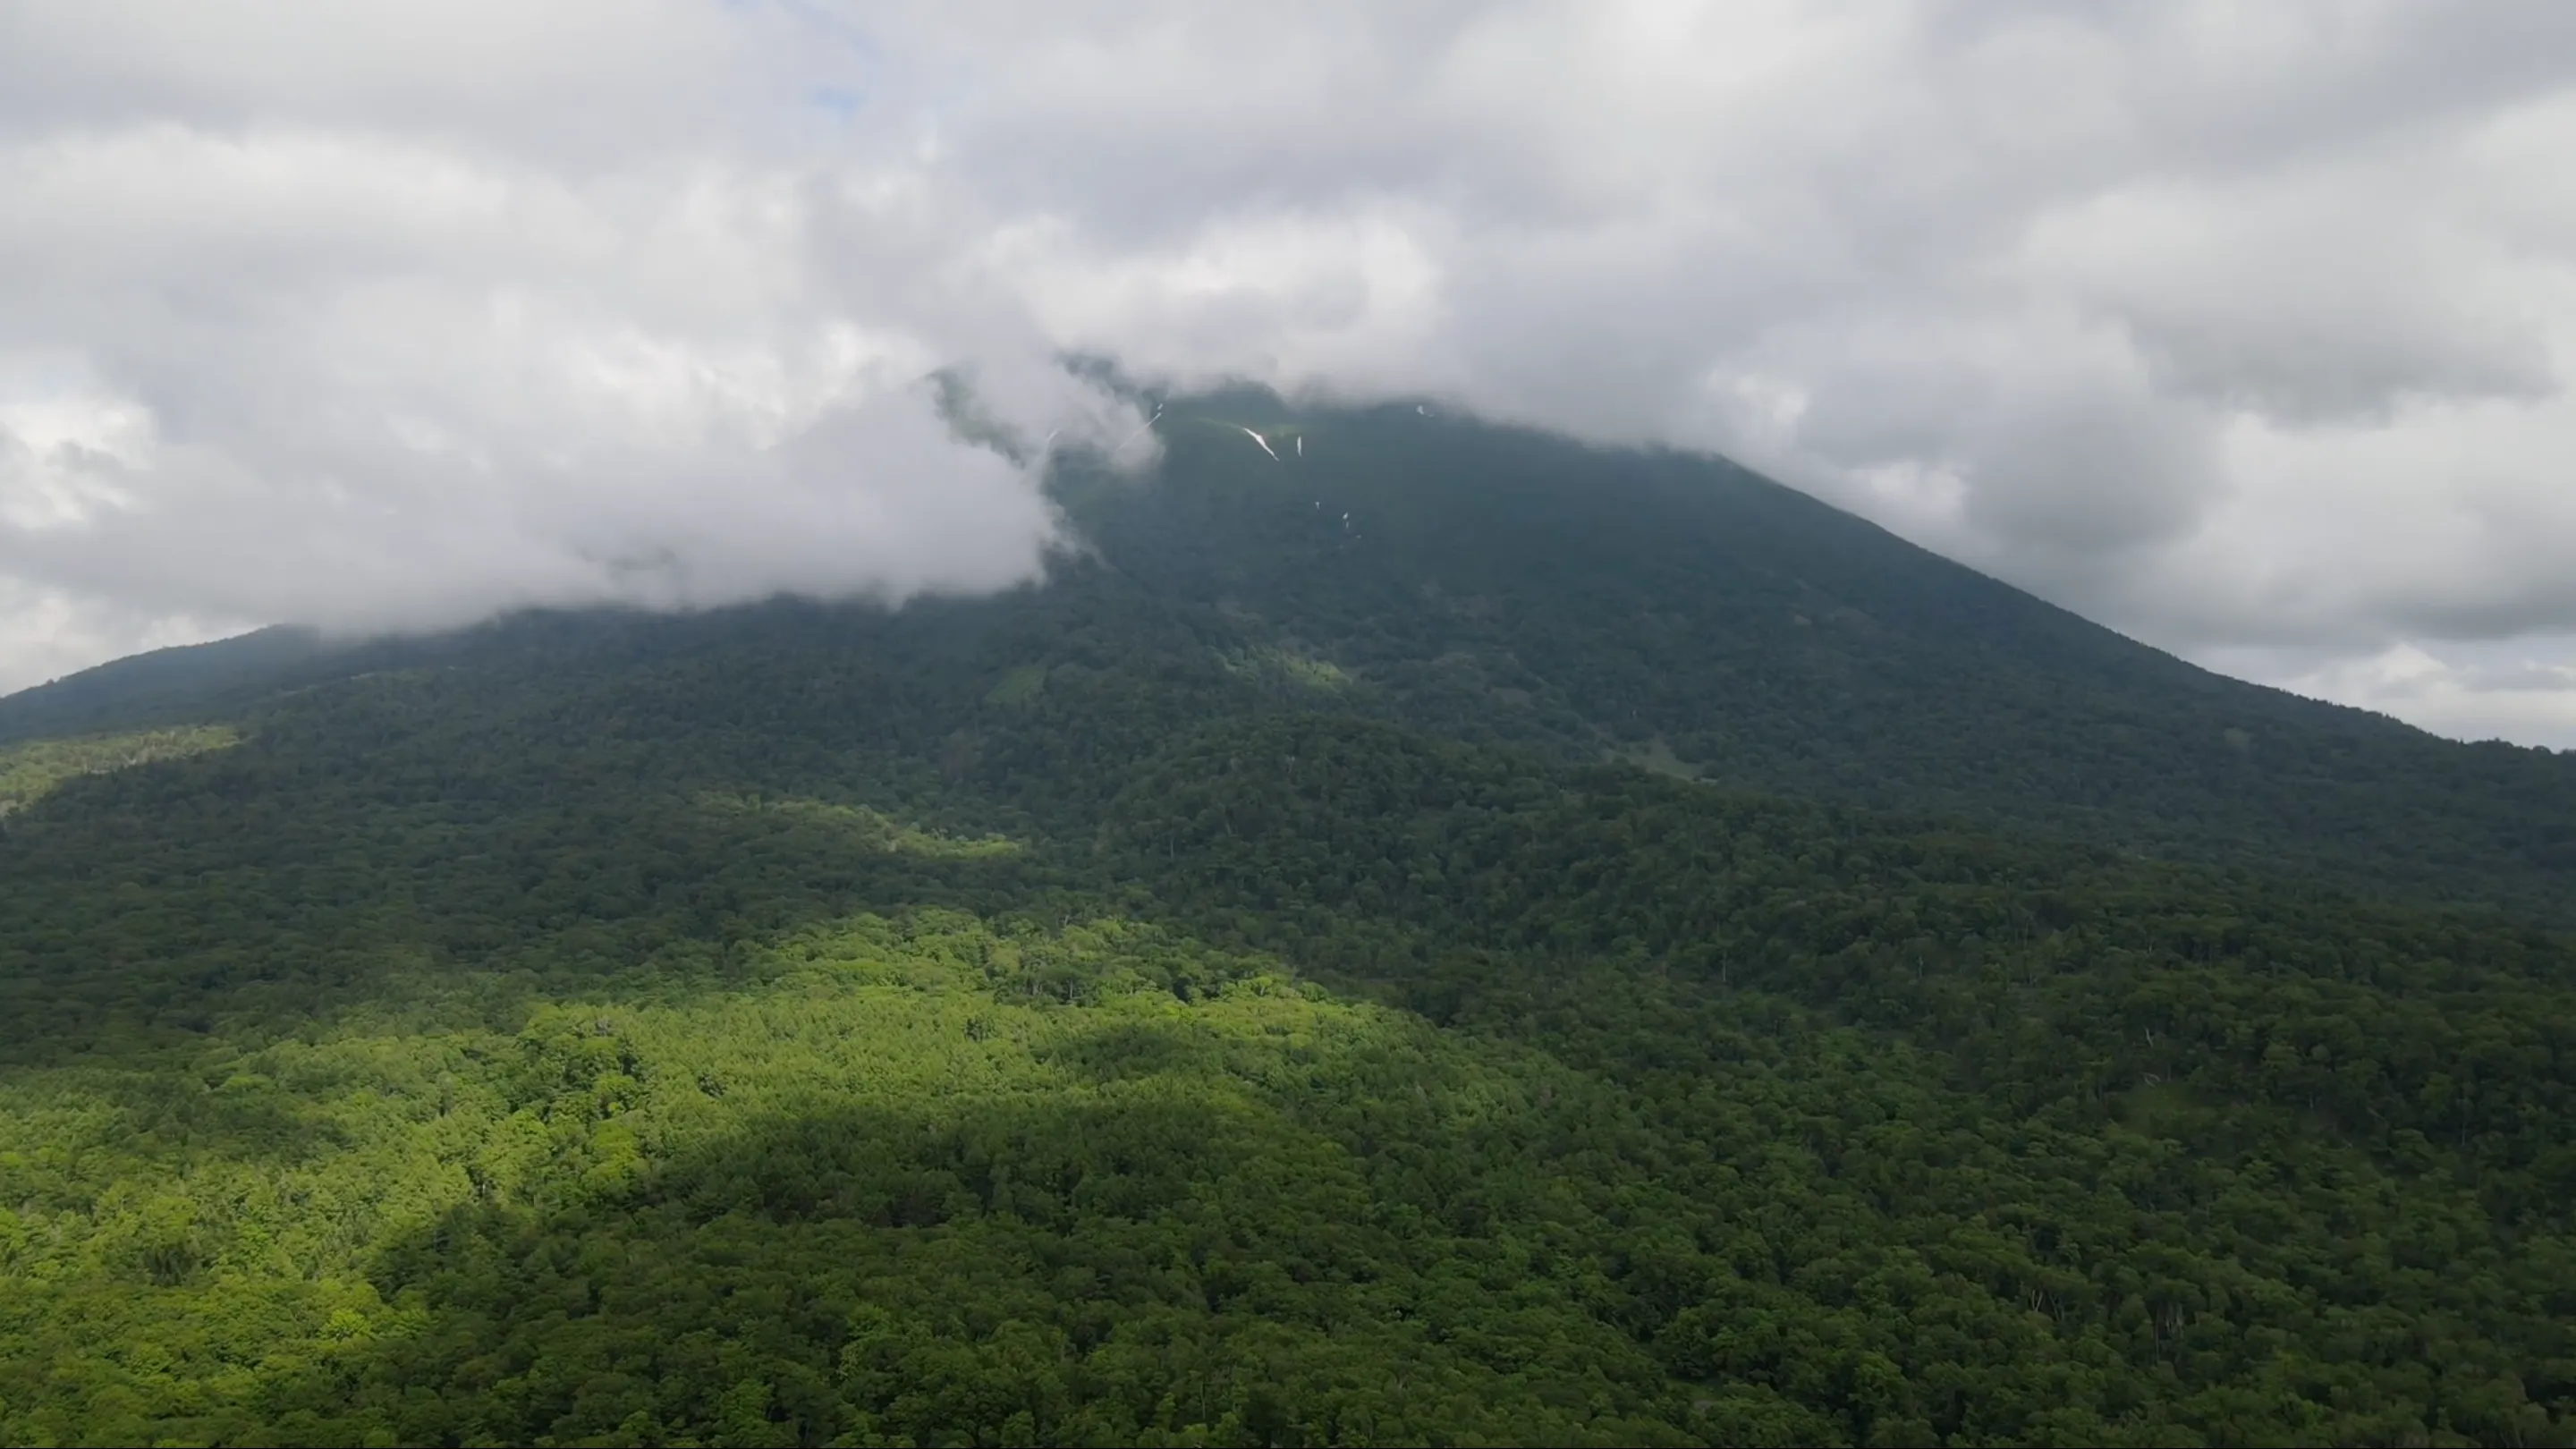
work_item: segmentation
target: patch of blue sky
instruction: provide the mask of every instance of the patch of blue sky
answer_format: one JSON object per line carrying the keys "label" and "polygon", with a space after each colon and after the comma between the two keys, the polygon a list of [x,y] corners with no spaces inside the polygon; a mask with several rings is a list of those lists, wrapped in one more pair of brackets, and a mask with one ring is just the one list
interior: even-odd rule
{"label": "patch of blue sky", "polygon": [[838,85],[812,87],[807,93],[806,99],[808,106],[841,123],[848,123],[864,105],[864,96],[854,87]]}

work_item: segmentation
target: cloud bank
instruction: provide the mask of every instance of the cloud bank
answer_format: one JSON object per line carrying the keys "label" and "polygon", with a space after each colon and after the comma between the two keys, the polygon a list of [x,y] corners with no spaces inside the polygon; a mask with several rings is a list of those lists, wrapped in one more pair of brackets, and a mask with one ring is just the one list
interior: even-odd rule
{"label": "cloud bank", "polygon": [[520,602],[980,589],[1030,575],[1056,526],[1022,469],[947,436],[916,380],[931,366],[972,362],[999,409],[1032,434],[1119,427],[1115,406],[1051,365],[1069,347],[1177,381],[1245,374],[1289,389],[1420,392],[1593,438],[1715,448],[2108,623],[2224,669],[2391,711],[2444,731],[2576,746],[2576,396],[2576,10],[2561,4],[1906,3],[1299,5],[686,3],[158,7],[36,2],[0,15],[0,688],[140,643],[283,617],[360,627],[445,621]]}

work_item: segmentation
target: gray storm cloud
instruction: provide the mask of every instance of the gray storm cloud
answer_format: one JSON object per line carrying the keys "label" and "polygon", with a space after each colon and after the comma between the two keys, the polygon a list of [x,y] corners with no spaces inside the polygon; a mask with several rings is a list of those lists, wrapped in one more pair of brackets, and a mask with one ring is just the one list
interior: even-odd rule
{"label": "gray storm cloud", "polygon": [[1421,392],[1588,437],[1720,450],[2142,637],[2246,673],[2465,732],[2576,744],[2576,524],[2562,462],[2575,454],[2576,9],[2557,3],[2159,3],[1311,4],[1246,13],[1196,4],[449,4],[19,5],[0,19],[0,619],[0,688],[130,646],[281,617],[372,627],[446,622],[518,603],[976,590],[1032,575],[1057,527],[1022,470],[942,429],[918,379],[969,362],[993,408],[1032,435],[1133,425],[1049,359],[1080,349],[1177,382],[1245,374],[1292,390]]}

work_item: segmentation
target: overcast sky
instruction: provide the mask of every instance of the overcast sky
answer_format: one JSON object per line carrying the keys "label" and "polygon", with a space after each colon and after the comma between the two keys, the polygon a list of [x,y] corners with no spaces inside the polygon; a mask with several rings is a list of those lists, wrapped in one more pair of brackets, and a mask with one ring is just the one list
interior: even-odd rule
{"label": "overcast sky", "polygon": [[1961,0],[1627,4],[824,3],[698,0],[265,4],[10,0],[0,29],[0,691],[143,648],[289,619],[353,628],[454,623],[515,603],[980,589],[1031,575],[1056,524],[1018,469],[947,439],[916,380],[961,361],[1022,427],[1101,437],[1131,423],[1050,361],[1076,347],[1179,382],[1236,373],[1291,388],[1435,394],[1502,418],[1722,451],[2074,609],[2228,672],[2379,709],[2453,735],[2576,744],[2576,4]]}

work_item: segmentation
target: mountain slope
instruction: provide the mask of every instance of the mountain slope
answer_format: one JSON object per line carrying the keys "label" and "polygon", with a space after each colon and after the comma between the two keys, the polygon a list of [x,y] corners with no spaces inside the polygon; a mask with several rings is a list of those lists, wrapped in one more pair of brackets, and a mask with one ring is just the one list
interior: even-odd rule
{"label": "mountain slope", "polygon": [[213,643],[164,649],[122,659],[0,698],[0,743],[198,719],[234,712],[304,666],[318,666],[330,673],[329,652],[311,632],[289,628],[270,628]]}
{"label": "mountain slope", "polygon": [[[1613,751],[1735,785],[2029,824],[2131,849],[2197,858],[2308,863],[2474,899],[2507,893],[2530,903],[2576,898],[2576,756],[2440,740],[2394,721],[2222,678],[2125,639],[1797,494],[1710,459],[1583,448],[1560,440],[1391,408],[1301,419],[1305,456],[1278,466],[1218,427],[1173,426],[1166,494],[1102,493],[1082,515],[1107,557],[1161,595],[1222,601],[1402,696],[1404,718],[1466,738],[1513,740],[1570,760]],[[1201,404],[1196,414],[1264,421],[1258,397]]]}

